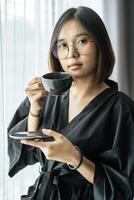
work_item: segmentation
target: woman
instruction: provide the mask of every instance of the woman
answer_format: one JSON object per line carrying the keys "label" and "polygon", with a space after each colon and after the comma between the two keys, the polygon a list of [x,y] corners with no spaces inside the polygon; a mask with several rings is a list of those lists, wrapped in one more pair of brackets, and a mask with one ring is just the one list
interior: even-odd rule
{"label": "woman", "polygon": [[9,138],[9,149],[10,165],[9,174],[11,177],[24,167],[33,164],[37,162],[41,163],[41,173],[34,185],[29,188],[28,194],[21,197],[22,199],[51,200],[84,200],[88,199],[103,200],[132,200],[134,192],[134,102],[126,95],[118,91],[117,83],[108,79],[112,72],[115,60],[114,54],[108,34],[102,21],[98,15],[92,10],[86,7],[80,7],[76,9],[72,8],[67,10],[60,18],[55,27],[52,38],[50,48],[49,61],[50,71],[63,71],[72,73],[74,80],[70,90],[67,94],[60,96],[50,96],[44,89],[41,82],[41,78],[37,77],[31,80],[26,89],[27,97],[17,110],[9,127],[9,133],[20,131],[34,131],[41,130],[48,135],[54,137],[55,141],[51,142],[35,141],[28,141],[24,140],[20,142]]}

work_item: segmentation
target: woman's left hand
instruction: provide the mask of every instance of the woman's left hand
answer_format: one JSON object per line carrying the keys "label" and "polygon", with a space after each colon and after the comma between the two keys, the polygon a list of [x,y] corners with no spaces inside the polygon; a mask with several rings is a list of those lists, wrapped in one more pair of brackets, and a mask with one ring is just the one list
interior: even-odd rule
{"label": "woman's left hand", "polygon": [[28,145],[30,145],[41,149],[41,150],[44,154],[48,160],[55,160],[61,162],[63,162],[69,164],[73,166],[77,165],[79,162],[80,156],[78,151],[70,141],[65,137],[61,134],[51,130],[42,129],[43,133],[49,136],[52,136],[55,140],[51,142],[28,140],[22,140],[21,143]]}

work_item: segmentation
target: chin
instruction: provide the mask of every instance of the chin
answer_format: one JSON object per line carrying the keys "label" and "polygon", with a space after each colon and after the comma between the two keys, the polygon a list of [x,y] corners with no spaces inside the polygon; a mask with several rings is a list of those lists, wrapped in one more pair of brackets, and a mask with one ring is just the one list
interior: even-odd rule
{"label": "chin", "polygon": [[78,72],[71,71],[70,74],[71,72],[75,80],[76,79],[85,79],[93,77],[97,76],[95,75],[97,74],[93,72],[89,73],[84,72],[86,73],[82,72],[84,73],[80,72],[76,71]]}
{"label": "chin", "polygon": [[69,72],[73,75],[74,79],[79,79],[85,77],[81,74],[83,73],[79,73]]}

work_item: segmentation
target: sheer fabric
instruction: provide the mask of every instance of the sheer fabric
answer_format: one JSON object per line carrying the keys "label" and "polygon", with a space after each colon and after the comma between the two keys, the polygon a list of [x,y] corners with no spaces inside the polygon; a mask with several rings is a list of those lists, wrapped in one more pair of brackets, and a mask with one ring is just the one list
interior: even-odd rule
{"label": "sheer fabric", "polygon": [[63,11],[70,7],[77,7],[81,5],[90,7],[100,14],[101,17],[103,17],[103,1],[85,0],[82,1],[78,0],[73,1],[69,0],[4,0],[0,0],[0,135],[1,133],[0,142],[1,146],[0,151],[0,200],[6,200],[10,199],[16,200],[20,199],[20,195],[26,193],[28,186],[33,183],[39,172],[38,173],[39,166],[37,165],[27,168],[20,172],[14,177],[12,179],[8,177],[8,168],[7,143],[7,127],[12,117],[14,112],[18,106],[25,96],[24,90],[29,80],[35,76],[39,76],[47,72],[48,72],[48,62],[47,58],[49,45],[50,40],[52,31],[56,22]]}

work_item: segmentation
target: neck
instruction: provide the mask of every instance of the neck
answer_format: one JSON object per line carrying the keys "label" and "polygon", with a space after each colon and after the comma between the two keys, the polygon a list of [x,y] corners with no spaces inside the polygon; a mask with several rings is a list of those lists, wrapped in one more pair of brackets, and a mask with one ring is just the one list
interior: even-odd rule
{"label": "neck", "polygon": [[83,78],[85,79],[75,79],[72,85],[70,92],[73,96],[78,98],[81,99],[88,97],[86,98],[92,98],[107,88],[109,87],[104,83],[105,82],[100,83],[96,80],[92,78],[92,80],[88,77],[87,79]]}

